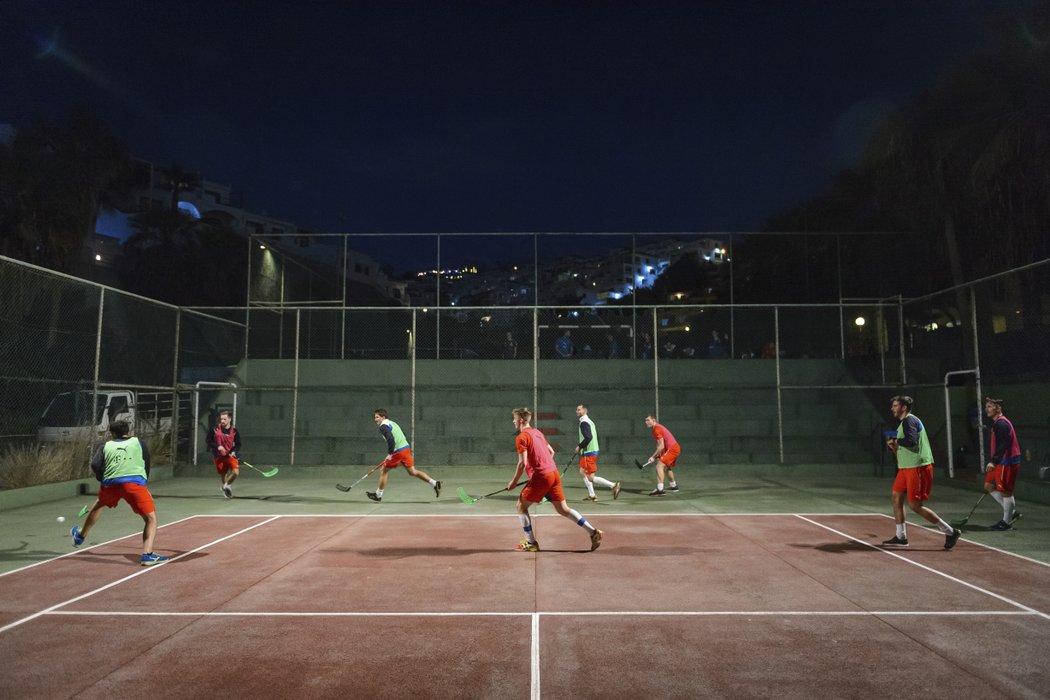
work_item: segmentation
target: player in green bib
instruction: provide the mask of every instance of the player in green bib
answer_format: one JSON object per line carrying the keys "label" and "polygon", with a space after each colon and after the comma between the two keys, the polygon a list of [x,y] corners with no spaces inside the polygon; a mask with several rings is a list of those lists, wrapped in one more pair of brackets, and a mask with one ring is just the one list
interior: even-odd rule
{"label": "player in green bib", "polygon": [[580,473],[589,494],[583,500],[592,501],[598,501],[594,488],[595,484],[611,489],[614,500],[618,498],[621,488],[619,482],[612,482],[602,477],[596,476],[599,451],[598,433],[595,425],[588,415],[588,407],[584,404],[579,404],[576,408],[576,414],[579,419],[577,452],[580,458],[579,465]]}
{"label": "player in green bib", "polygon": [[900,421],[896,436],[887,438],[887,446],[896,456],[898,471],[892,488],[891,499],[896,526],[895,536],[883,542],[883,546],[908,547],[904,507],[905,497],[913,511],[938,528],[945,536],[944,550],[952,550],[962,533],[950,525],[923,503],[929,499],[933,475],[933,457],[928,434],[919,418],[910,413],[914,402],[910,396],[898,395],[891,400],[891,414]]}
{"label": "player in green bib", "polygon": [[433,488],[436,497],[440,497],[442,482],[433,479],[425,472],[415,469],[413,457],[409,442],[399,425],[389,419],[385,408],[377,408],[374,412],[374,420],[387,444],[387,457],[382,464],[382,468],[376,491],[372,492],[366,492],[367,497],[376,502],[381,502],[388,476],[389,471],[403,465],[410,475],[426,482]]}

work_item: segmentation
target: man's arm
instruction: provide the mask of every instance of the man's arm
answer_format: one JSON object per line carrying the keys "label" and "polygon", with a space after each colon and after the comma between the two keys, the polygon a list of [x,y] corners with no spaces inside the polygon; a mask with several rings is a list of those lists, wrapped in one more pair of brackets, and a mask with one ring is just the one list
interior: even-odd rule
{"label": "man's arm", "polygon": [[103,479],[105,465],[104,460],[104,444],[98,446],[90,462],[91,469],[96,478],[100,483]]}
{"label": "man's arm", "polygon": [[656,441],[656,449],[650,459],[650,461],[653,461],[660,457],[665,451],[664,439],[659,437]]}
{"label": "man's arm", "polygon": [[151,456],[146,442],[139,438],[135,438],[139,441],[144,462],[147,477],[149,476],[151,469]]}
{"label": "man's arm", "polygon": [[903,437],[897,441],[898,447],[911,448],[915,448],[918,442],[919,424],[919,420],[909,415],[902,421]]}
{"label": "man's arm", "polygon": [[1007,463],[1007,454],[1012,442],[1011,440],[1010,429],[1006,421],[996,420],[992,427],[995,435],[996,453],[991,456],[991,461],[996,465],[1002,465]]}
{"label": "man's arm", "polygon": [[395,445],[392,430],[389,425],[380,425],[379,430],[386,440],[387,444],[387,454],[393,454]]}

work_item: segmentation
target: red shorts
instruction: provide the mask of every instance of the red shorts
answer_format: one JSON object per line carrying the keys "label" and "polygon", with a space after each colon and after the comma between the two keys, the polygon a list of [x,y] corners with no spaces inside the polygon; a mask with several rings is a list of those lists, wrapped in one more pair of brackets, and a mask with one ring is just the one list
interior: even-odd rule
{"label": "red shorts", "polygon": [[410,449],[404,449],[393,453],[387,457],[383,464],[384,469],[392,469],[403,464],[406,467],[414,467],[414,460]]}
{"label": "red shorts", "polygon": [[992,471],[986,473],[985,478],[985,484],[994,483],[996,491],[1013,493],[1015,487],[1019,471],[1020,464],[1012,464],[1010,465],[996,465]]}
{"label": "red shorts", "polygon": [[597,470],[597,455],[584,455],[580,457],[579,466],[582,471],[587,474],[594,474]]}
{"label": "red shorts", "polygon": [[228,455],[224,456],[218,457],[213,457],[213,459],[216,469],[219,474],[224,474],[230,471],[235,473],[239,473],[239,462],[235,456]]}
{"label": "red shorts", "polygon": [[659,458],[659,461],[669,468],[674,468],[677,460],[680,455],[681,451],[680,445],[676,443],[676,444],[667,449]]}
{"label": "red shorts", "polygon": [[898,469],[892,489],[893,493],[906,493],[908,502],[924,502],[929,500],[933,476],[933,464],[912,468]]}
{"label": "red shorts", "polygon": [[115,508],[122,499],[127,502],[135,513],[141,515],[147,515],[155,511],[154,502],[146,486],[134,483],[119,483],[104,486],[100,486],[97,496],[100,503],[109,508]]}
{"label": "red shorts", "polygon": [[555,470],[547,473],[536,473],[531,477],[520,495],[520,499],[532,503],[540,503],[546,496],[551,501],[565,501],[559,472]]}

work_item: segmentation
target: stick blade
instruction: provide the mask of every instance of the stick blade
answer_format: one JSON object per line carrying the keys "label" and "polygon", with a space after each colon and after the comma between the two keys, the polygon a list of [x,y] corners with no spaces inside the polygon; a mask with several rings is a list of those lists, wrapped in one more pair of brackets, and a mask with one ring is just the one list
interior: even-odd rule
{"label": "stick blade", "polygon": [[337,484],[335,485],[337,489],[343,492],[349,492],[352,488],[352,486],[346,486],[342,484]]}
{"label": "stick blade", "polygon": [[84,505],[79,512],[79,517],[82,517],[86,515],[90,510],[90,505]]}
{"label": "stick blade", "polygon": [[262,476],[267,478],[275,476],[279,473],[279,468],[275,467],[267,471],[262,471]]}
{"label": "stick blade", "polygon": [[463,487],[457,487],[456,492],[457,495],[462,502],[466,504],[471,505],[477,502],[477,500],[468,495]]}
{"label": "stick blade", "polygon": [[644,466],[639,460],[635,459],[634,462],[638,469],[640,470],[644,469]]}

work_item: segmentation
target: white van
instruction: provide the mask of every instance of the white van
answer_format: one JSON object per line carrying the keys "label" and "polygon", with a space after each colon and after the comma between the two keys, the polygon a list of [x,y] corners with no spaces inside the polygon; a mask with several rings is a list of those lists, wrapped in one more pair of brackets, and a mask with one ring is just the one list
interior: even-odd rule
{"label": "white van", "polygon": [[[60,392],[50,402],[42,415],[38,426],[37,437],[39,442],[67,442],[82,441],[91,443],[109,438],[109,426],[118,419],[129,422],[133,436],[155,431],[167,432],[173,427],[173,396],[172,392],[138,391],[127,389],[100,389],[96,395],[91,389]],[[186,422],[191,418],[188,400],[180,409],[181,422]]]}

